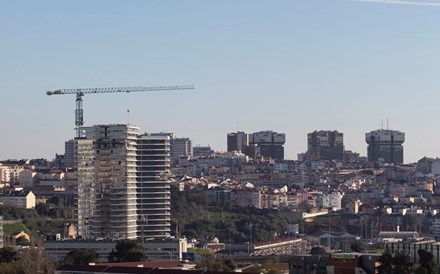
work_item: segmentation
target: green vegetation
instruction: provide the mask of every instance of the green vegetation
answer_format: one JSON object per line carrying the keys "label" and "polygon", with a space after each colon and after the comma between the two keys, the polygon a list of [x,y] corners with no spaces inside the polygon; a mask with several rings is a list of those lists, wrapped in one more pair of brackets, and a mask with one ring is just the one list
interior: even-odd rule
{"label": "green vegetation", "polygon": [[5,236],[11,235],[12,233],[21,231],[22,230],[29,234],[31,238],[30,245],[33,246],[41,246],[43,241],[48,234],[54,234],[58,225],[64,222],[71,222],[73,210],[72,209],[73,199],[62,199],[58,197],[54,197],[49,199],[46,204],[38,204],[35,209],[26,209],[7,206],[0,206],[0,213],[3,217],[4,223],[3,227]]}
{"label": "green vegetation", "polygon": [[229,258],[220,258],[216,257],[214,253],[208,250],[200,249],[190,249],[189,251],[201,256],[201,262],[197,264],[197,269],[202,269],[210,271],[221,271],[232,272],[237,268],[237,264],[233,259]]}
{"label": "green vegetation", "polygon": [[23,274],[46,273],[53,273],[53,268],[45,256],[44,250],[36,248],[29,248],[20,250],[20,252],[11,247],[8,247],[0,249],[0,273],[5,274],[16,274],[18,273]]}
{"label": "green vegetation", "polygon": [[278,210],[264,209],[259,209],[252,207],[238,207],[230,203],[219,206],[211,206],[208,196],[204,193],[178,192],[177,188],[173,186],[171,191],[172,195],[171,199],[172,203],[172,223],[175,229],[177,225],[180,233],[188,238],[209,239],[215,236],[224,242],[242,242],[249,241],[252,232],[252,242],[269,240],[286,233],[286,225],[292,222],[286,213],[284,217]]}
{"label": "green vegetation", "polygon": [[419,266],[417,269],[417,273],[435,273],[436,265],[435,266],[434,256],[432,253],[422,249],[420,249],[418,250],[419,260]]}
{"label": "green vegetation", "polygon": [[94,249],[72,249],[65,258],[63,263],[72,264],[89,265],[87,264],[92,263],[98,261],[99,256]]}
{"label": "green vegetation", "polygon": [[116,243],[115,250],[109,253],[108,262],[138,262],[147,260],[147,256],[146,252],[142,246],[138,244],[135,240],[128,240],[120,240]]}
{"label": "green vegetation", "polygon": [[3,224],[3,229],[4,233],[8,235],[13,233],[23,231],[27,233],[29,233],[29,229],[25,224],[21,223],[5,223],[7,224]]}
{"label": "green vegetation", "polygon": [[393,255],[389,250],[385,250],[378,260],[380,264],[378,268],[378,274],[392,274],[396,273],[403,274],[408,274],[412,273],[413,264],[410,261],[410,256],[402,252],[398,252]]}

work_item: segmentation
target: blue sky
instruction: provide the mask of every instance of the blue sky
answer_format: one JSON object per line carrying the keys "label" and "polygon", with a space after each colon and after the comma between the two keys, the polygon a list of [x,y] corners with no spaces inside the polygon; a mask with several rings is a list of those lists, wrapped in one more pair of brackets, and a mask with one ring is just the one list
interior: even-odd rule
{"label": "blue sky", "polygon": [[346,148],[366,155],[365,133],[379,128],[388,118],[390,128],[406,132],[405,162],[416,161],[423,156],[440,157],[438,117],[440,93],[440,0],[421,1],[277,0],[222,0],[214,1],[190,0],[158,1],[136,0],[59,0],[21,1],[0,1],[0,87],[2,106],[0,112],[4,124],[0,146],[0,159],[40,157],[52,158],[55,153],[63,153],[64,141],[73,137],[75,97],[70,95],[48,97],[44,91],[62,88],[175,85],[194,84],[196,91],[89,95],[84,97],[85,125],[104,123],[125,123],[129,121],[147,132],[172,131],[179,137],[190,137],[197,145],[209,145],[220,151],[226,150],[226,133],[238,130],[252,132],[270,129],[287,134],[286,157],[296,160],[296,154],[306,150],[306,134],[319,128],[343,131]]}

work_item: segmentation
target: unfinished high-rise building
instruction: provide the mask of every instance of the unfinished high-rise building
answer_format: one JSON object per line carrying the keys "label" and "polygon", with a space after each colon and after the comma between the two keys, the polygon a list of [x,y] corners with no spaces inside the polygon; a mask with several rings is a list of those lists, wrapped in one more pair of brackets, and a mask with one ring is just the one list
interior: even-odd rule
{"label": "unfinished high-rise building", "polygon": [[170,236],[171,219],[170,188],[170,137],[165,134],[139,134],[139,128],[129,125],[100,125],[86,128],[85,127],[86,137],[75,139],[77,150],[77,156],[78,182],[76,194],[76,213],[79,237],[91,239],[125,239],[148,238],[165,238]]}
{"label": "unfinished high-rise building", "polygon": [[86,138],[76,138],[77,145],[78,179],[76,202],[76,210],[78,225],[78,235],[83,238],[100,239],[135,239],[137,235],[136,188],[136,147],[139,128],[128,125],[98,125],[86,129]]}

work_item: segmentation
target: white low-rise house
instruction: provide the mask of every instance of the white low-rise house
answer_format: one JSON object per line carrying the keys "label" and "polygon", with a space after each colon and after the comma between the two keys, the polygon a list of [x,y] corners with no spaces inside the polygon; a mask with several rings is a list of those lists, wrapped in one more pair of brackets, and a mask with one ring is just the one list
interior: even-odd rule
{"label": "white low-rise house", "polygon": [[13,207],[30,209],[35,208],[36,202],[36,198],[34,194],[30,191],[20,190],[22,191],[8,191],[4,193],[3,198],[3,205],[5,206],[9,206]]}

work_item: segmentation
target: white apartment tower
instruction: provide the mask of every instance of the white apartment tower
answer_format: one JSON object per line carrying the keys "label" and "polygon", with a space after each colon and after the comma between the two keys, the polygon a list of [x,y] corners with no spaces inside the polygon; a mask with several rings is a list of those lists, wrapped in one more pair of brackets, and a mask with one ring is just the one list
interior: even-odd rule
{"label": "white apartment tower", "polygon": [[78,235],[87,239],[135,239],[137,235],[136,190],[136,147],[139,128],[129,125],[101,125],[85,128],[86,137],[76,139],[77,145],[77,156],[78,182],[76,194],[76,212],[78,223]]}
{"label": "white apartment tower", "polygon": [[150,238],[165,238],[170,236],[171,221],[170,182],[169,178],[170,174],[170,136],[166,134],[145,134],[138,137],[137,144],[137,203],[138,225],[138,237],[143,239]]}

